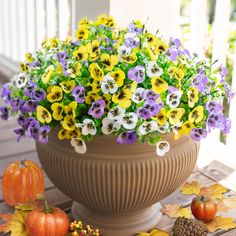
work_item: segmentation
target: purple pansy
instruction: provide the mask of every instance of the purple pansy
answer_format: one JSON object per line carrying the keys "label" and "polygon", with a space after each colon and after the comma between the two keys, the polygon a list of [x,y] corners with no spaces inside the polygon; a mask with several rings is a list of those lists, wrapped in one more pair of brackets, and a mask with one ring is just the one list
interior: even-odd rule
{"label": "purple pansy", "polygon": [[171,61],[176,61],[176,60],[178,56],[178,51],[176,49],[170,48],[169,48],[166,53],[166,54]]}
{"label": "purple pansy", "polygon": [[6,104],[10,102],[11,98],[11,93],[9,87],[9,83],[5,83],[7,84],[4,84],[2,89],[1,96]]}
{"label": "purple pansy", "polygon": [[227,100],[229,104],[234,97],[236,93],[236,92],[231,89],[229,85],[225,80],[223,83],[224,90],[225,88],[225,92],[227,99]]}
{"label": "purple pansy", "polygon": [[134,23],[130,23],[128,26],[128,32],[130,33],[141,34],[143,32],[143,28],[141,28],[137,27]]}
{"label": "purple pansy", "polygon": [[20,111],[23,113],[27,113],[36,111],[37,106],[37,102],[34,100],[26,100],[28,101],[23,101],[22,104],[21,108],[20,106]]}
{"label": "purple pansy", "polygon": [[140,83],[144,81],[145,77],[145,68],[143,66],[139,65],[136,66],[136,67],[129,69],[128,73],[128,77],[129,79],[137,82],[138,83]]}
{"label": "purple pansy", "polygon": [[12,108],[12,111],[17,112],[20,108],[22,103],[20,97],[16,98],[11,99],[10,104]]}
{"label": "purple pansy", "polygon": [[25,118],[24,123],[23,125],[25,129],[28,129],[29,126],[32,121],[37,120],[31,117],[27,117],[29,118]]}
{"label": "purple pansy", "polygon": [[38,89],[32,92],[32,99],[37,100],[35,101],[40,101],[45,99],[46,97],[46,92],[45,91],[41,89]]}
{"label": "purple pansy", "polygon": [[142,97],[146,102],[151,103],[155,103],[157,98],[159,98],[159,94],[156,93],[152,90],[144,90],[142,94]]}
{"label": "purple pansy", "polygon": [[104,113],[105,103],[106,102],[102,99],[100,99],[94,102],[93,103],[91,107],[88,112],[88,114],[94,117],[95,118],[101,118]]}
{"label": "purple pansy", "polygon": [[0,116],[2,120],[8,120],[9,116],[9,111],[7,107],[1,106],[0,109],[0,113],[1,115]]}
{"label": "purple pansy", "polygon": [[130,132],[125,132],[120,134],[117,139],[117,144],[133,144],[136,140],[136,135],[135,131],[128,131]]}
{"label": "purple pansy", "polygon": [[220,122],[221,124],[222,120],[223,118],[224,120],[224,117],[222,113],[211,113],[208,117],[207,122],[208,130],[210,133],[212,127],[213,129],[217,127],[218,124],[218,127]]}
{"label": "purple pansy", "polygon": [[151,103],[147,102],[144,105],[144,107],[138,108],[137,113],[137,114],[140,118],[147,119],[151,118],[152,116],[156,116],[159,112],[162,107],[163,107],[163,103],[158,103],[160,104],[155,103]]}
{"label": "purple pansy", "polygon": [[24,87],[24,92],[25,96],[32,98],[32,94],[35,88],[36,88],[36,84],[32,81],[31,80],[25,88]]}
{"label": "purple pansy", "polygon": [[17,128],[12,131],[17,135],[17,142],[19,142],[22,136],[23,138],[25,135],[25,129],[21,128]]}
{"label": "purple pansy", "polygon": [[207,136],[207,131],[205,129],[201,128],[193,128],[191,131],[190,136],[193,140],[198,141],[199,141],[203,138],[206,138]]}
{"label": "purple pansy", "polygon": [[34,61],[30,63],[29,62],[29,67],[33,68],[36,67],[40,67],[41,65],[42,64],[38,61]]}
{"label": "purple pansy", "polygon": [[137,37],[127,37],[125,41],[125,45],[129,48],[134,48],[138,47],[140,43],[140,39]]}
{"label": "purple pansy", "polygon": [[82,86],[75,86],[75,87],[72,92],[72,94],[74,97],[76,102],[79,103],[83,103],[85,99],[85,88]]}
{"label": "purple pansy", "polygon": [[65,61],[67,56],[67,52],[65,51],[63,52],[58,52],[56,55],[56,59],[60,62]]}
{"label": "purple pansy", "polygon": [[39,142],[44,144],[48,143],[48,134],[50,131],[50,127],[48,126],[44,126],[40,127],[38,140]]}
{"label": "purple pansy", "polygon": [[29,136],[36,140],[38,140],[39,134],[40,125],[38,121],[36,120],[32,120],[34,121],[31,121],[28,128],[28,132]]}
{"label": "purple pansy", "polygon": [[195,87],[199,92],[203,92],[205,91],[207,87],[208,79],[204,74],[200,73],[196,75],[191,81],[191,85]]}
{"label": "purple pansy", "polygon": [[171,47],[175,47],[177,49],[181,46],[181,42],[180,39],[176,38],[175,39],[171,37],[170,40],[170,45]]}
{"label": "purple pansy", "polygon": [[222,78],[226,76],[228,73],[228,72],[227,68],[221,65],[218,70]]}
{"label": "purple pansy", "polygon": [[213,101],[208,101],[205,106],[205,107],[209,112],[210,113],[214,112],[215,113],[221,112],[223,108],[223,106],[221,102],[216,100],[211,100]]}
{"label": "purple pansy", "polygon": [[21,113],[17,119],[17,123],[21,126],[23,126],[25,121],[25,118]]}

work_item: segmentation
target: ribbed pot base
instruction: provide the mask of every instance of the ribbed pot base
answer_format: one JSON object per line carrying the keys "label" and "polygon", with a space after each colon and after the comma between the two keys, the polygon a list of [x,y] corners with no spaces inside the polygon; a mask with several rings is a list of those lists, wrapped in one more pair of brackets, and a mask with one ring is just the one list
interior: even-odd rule
{"label": "ribbed pot base", "polygon": [[113,214],[95,210],[88,208],[81,204],[74,202],[72,206],[72,215],[75,220],[82,220],[84,223],[92,225],[100,230],[101,234],[104,236],[133,236],[137,233],[143,231],[147,231],[155,227],[163,215],[160,211],[161,207],[160,203],[158,203],[142,210],[128,213],[126,214]]}

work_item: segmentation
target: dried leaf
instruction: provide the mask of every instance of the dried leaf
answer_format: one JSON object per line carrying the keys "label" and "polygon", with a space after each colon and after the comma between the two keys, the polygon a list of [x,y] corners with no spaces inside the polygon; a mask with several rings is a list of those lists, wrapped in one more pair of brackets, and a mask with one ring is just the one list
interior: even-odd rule
{"label": "dried leaf", "polygon": [[218,229],[227,230],[231,229],[236,228],[236,223],[234,223],[234,219],[232,218],[226,218],[219,216],[217,216],[213,219],[214,220],[208,223],[206,223],[207,229],[208,227],[209,232],[214,232],[218,230]]}
{"label": "dried leaf", "polygon": [[201,190],[199,194],[200,195],[208,196],[213,198],[216,199],[223,199],[223,193],[227,192],[229,190],[223,186],[219,184],[214,184],[208,187],[205,187],[201,188]]}
{"label": "dried leaf", "polygon": [[11,236],[28,236],[25,225],[25,220],[28,213],[27,211],[20,210],[16,210],[13,216],[10,226]]}
{"label": "dried leaf", "polygon": [[230,209],[236,209],[236,197],[230,197],[228,198],[224,198],[219,201],[217,206],[217,210],[220,212],[227,212],[229,208]]}
{"label": "dried leaf", "polygon": [[44,203],[42,200],[36,200],[34,201],[22,204],[19,204],[15,206],[15,209],[26,211],[31,211],[35,209],[37,209],[43,207]]}
{"label": "dried leaf", "polygon": [[184,194],[189,195],[194,194],[198,195],[200,193],[201,187],[200,183],[196,181],[192,181],[191,183],[187,182],[183,185],[180,189],[183,195]]}
{"label": "dried leaf", "polygon": [[13,214],[0,214],[0,219],[4,221],[6,223],[1,224],[0,227],[0,232],[7,233],[10,231],[10,227],[11,221],[13,217]]}
{"label": "dried leaf", "polygon": [[166,232],[158,229],[154,229],[149,233],[141,232],[138,234],[136,235],[139,236],[168,236],[170,235]]}
{"label": "dried leaf", "polygon": [[188,208],[182,208],[179,206],[175,204],[171,205],[173,204],[169,204],[167,205],[163,208],[161,210],[162,213],[167,215],[168,216],[172,218],[183,217],[191,218],[192,214],[191,215],[191,210]]}

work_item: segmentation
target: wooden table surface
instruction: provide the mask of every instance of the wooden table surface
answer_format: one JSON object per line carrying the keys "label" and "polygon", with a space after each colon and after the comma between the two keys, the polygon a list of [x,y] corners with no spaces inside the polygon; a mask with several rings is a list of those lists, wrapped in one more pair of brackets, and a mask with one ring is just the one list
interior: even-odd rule
{"label": "wooden table surface", "polygon": [[[24,139],[18,143],[16,141],[16,137],[12,130],[17,127],[16,119],[12,119],[8,121],[0,121],[0,187],[1,185],[1,181],[4,169],[13,162],[17,160],[26,159],[30,159],[41,165],[38,159],[37,154],[35,150],[35,146],[34,141],[28,138]],[[212,184],[220,181],[224,179],[231,174],[234,170],[214,160],[212,163],[203,169],[196,168],[192,175],[190,176],[189,181],[195,180],[199,181],[203,185],[208,186]],[[57,206],[65,210],[70,215],[70,208],[73,201],[70,199],[57,189],[45,174],[45,195],[51,205]],[[169,204],[178,204],[182,206],[189,206],[191,201],[193,197],[192,195],[182,195],[179,190],[177,190],[167,198],[161,201],[162,206]],[[170,232],[173,225],[174,219],[164,215],[163,216],[157,227],[164,230]],[[0,213],[6,213],[13,212],[13,209],[6,204],[3,199],[2,195],[1,186],[0,189]],[[212,236],[216,236],[220,235],[227,236],[236,236],[236,229],[227,232],[223,231],[218,231],[208,235]],[[236,219],[236,208],[224,214],[224,216],[233,217]],[[236,193],[231,191],[230,194],[236,196]],[[2,105],[2,101],[0,101],[0,106]]]}

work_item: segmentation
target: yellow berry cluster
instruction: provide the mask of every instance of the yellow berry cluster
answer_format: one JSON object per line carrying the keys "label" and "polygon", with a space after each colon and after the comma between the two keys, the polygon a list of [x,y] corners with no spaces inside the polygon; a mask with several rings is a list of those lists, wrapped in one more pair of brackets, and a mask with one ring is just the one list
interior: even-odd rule
{"label": "yellow berry cluster", "polygon": [[84,229],[82,222],[80,221],[73,221],[72,223],[71,221],[70,228],[70,232],[72,236],[100,236],[100,233],[98,229],[93,229],[92,226],[88,225],[87,224],[85,228]]}

